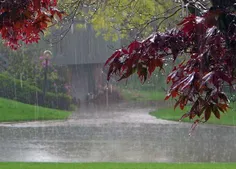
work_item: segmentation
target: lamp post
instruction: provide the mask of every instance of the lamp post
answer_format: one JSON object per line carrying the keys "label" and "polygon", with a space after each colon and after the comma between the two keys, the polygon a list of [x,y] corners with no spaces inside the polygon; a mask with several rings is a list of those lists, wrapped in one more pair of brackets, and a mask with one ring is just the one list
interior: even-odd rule
{"label": "lamp post", "polygon": [[9,63],[8,62],[7,56],[6,58],[4,53],[1,53],[0,56],[0,72],[3,71],[5,71],[7,68]]}
{"label": "lamp post", "polygon": [[45,103],[45,98],[47,90],[47,83],[48,82],[47,78],[48,80],[47,76],[48,72],[48,68],[50,61],[50,60],[52,57],[52,52],[48,50],[46,50],[43,55],[44,59],[42,63],[42,66],[44,66],[44,76],[43,91],[43,103]]}

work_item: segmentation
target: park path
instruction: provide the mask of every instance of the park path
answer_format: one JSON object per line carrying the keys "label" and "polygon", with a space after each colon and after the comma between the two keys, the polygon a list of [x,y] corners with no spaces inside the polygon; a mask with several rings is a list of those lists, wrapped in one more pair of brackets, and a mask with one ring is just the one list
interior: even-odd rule
{"label": "park path", "polygon": [[147,123],[152,124],[180,124],[177,122],[169,121],[155,118],[148,113],[152,111],[167,105],[163,102],[150,101],[152,102],[123,102],[115,103],[108,105],[85,104],[80,107],[77,111],[73,112],[69,119],[65,120],[41,121],[29,122],[7,123],[0,123],[0,126],[17,127],[36,127],[59,126],[67,126],[94,125],[105,124],[124,123],[139,124],[143,123],[143,124]]}

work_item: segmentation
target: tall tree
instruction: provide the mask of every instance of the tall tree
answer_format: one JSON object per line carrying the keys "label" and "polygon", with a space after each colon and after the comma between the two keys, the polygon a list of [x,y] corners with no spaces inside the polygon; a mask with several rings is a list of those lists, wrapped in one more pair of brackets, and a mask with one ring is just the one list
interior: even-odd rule
{"label": "tall tree", "polygon": [[[164,14],[172,13],[172,10],[168,8],[174,4],[173,0],[164,0],[166,1],[158,0],[95,0],[58,0],[59,8],[66,11],[67,15],[60,23],[61,34],[57,37],[59,38],[52,40],[56,42],[65,36],[72,24],[76,24],[78,28],[84,28],[87,24],[91,24],[96,31],[98,35],[102,35],[106,40],[115,40],[132,37],[141,39],[149,34],[154,31],[157,25],[156,23],[166,17]],[[57,33],[54,34],[58,35]],[[171,23],[168,24],[171,25]]]}

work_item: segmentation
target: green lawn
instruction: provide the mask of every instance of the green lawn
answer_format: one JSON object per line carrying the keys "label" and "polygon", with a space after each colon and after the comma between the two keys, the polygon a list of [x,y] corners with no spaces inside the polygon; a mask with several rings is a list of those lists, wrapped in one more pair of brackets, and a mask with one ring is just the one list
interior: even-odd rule
{"label": "green lawn", "polygon": [[0,98],[0,122],[22,121],[44,120],[48,120],[65,119],[72,113],[70,112],[64,111],[46,108],[41,107],[32,105],[30,105],[15,101],[6,99]]}
{"label": "green lawn", "polygon": [[142,101],[153,101],[164,100],[165,96],[165,92],[163,91],[164,92],[158,91],[153,91],[137,90],[123,89],[119,89],[121,90],[121,94],[125,100]]}
{"label": "green lawn", "polygon": [[171,163],[173,164],[157,163],[0,163],[0,168],[3,169],[234,169],[236,168],[236,164],[234,163],[193,163],[179,164]]}
{"label": "green lawn", "polygon": [[[157,110],[153,112],[150,112],[150,114],[160,119],[170,120],[177,121],[179,120],[184,113],[189,112],[187,111],[191,108],[190,107],[186,107],[184,110],[180,110],[179,108],[174,109],[173,107],[169,108],[166,108]],[[236,104],[231,104],[231,109],[226,113],[225,114],[221,113],[221,117],[220,120],[215,117],[214,114],[211,114],[211,118],[206,122],[211,124],[226,125],[236,125]],[[181,121],[188,122],[192,122],[187,118],[186,118]]]}

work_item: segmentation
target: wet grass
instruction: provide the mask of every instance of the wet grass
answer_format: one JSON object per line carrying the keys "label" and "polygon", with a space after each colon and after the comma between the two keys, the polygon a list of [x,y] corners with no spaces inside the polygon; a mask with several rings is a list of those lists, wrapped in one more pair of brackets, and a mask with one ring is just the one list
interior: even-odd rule
{"label": "wet grass", "polygon": [[71,114],[70,112],[52,109],[40,107],[38,106],[30,105],[15,101],[6,99],[0,98],[0,122],[4,122],[21,121],[25,121],[44,120],[53,120],[66,119]]}
{"label": "wet grass", "polygon": [[119,89],[121,90],[121,94],[125,100],[131,101],[129,100],[136,101],[157,101],[164,100],[165,96],[165,92],[160,91],[156,91],[140,90],[123,89]]}
{"label": "wet grass", "polygon": [[3,169],[234,169],[236,168],[236,164],[234,163],[182,163],[178,164],[172,163],[173,164],[161,163],[0,163],[0,168]]}
{"label": "wet grass", "polygon": [[[173,107],[169,108],[166,108],[157,110],[153,112],[151,112],[149,113],[159,119],[162,119],[175,121],[179,121],[179,120],[183,114],[189,111],[190,107],[187,107],[183,110],[182,110],[178,108],[174,109]],[[221,117],[220,120],[215,117],[214,114],[211,114],[211,118],[206,122],[209,124],[226,125],[230,125],[235,126],[236,124],[236,104],[231,104],[231,109],[226,113],[221,113]],[[193,122],[186,118],[181,121],[185,122]]]}

